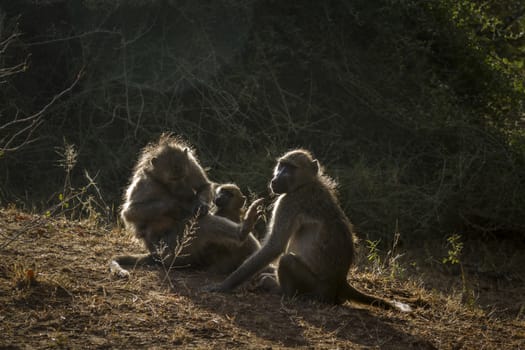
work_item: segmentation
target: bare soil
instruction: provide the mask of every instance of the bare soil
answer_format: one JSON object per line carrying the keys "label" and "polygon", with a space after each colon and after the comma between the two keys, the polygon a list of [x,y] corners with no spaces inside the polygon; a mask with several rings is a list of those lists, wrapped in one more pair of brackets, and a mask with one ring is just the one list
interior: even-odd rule
{"label": "bare soil", "polygon": [[130,279],[112,279],[108,272],[108,260],[112,255],[124,252],[141,252],[141,246],[120,229],[103,229],[89,222],[79,222],[29,214],[13,209],[0,209],[0,349],[62,348],[85,349],[97,348],[233,348],[280,349],[285,348],[346,349],[525,349],[524,279],[518,268],[511,274],[493,275],[486,273],[472,274],[468,281],[472,289],[470,294],[455,292],[461,284],[457,273],[407,268],[408,277],[390,279],[389,274],[374,274],[364,269],[353,271],[349,279],[360,289],[390,298],[410,302],[415,309],[410,314],[345,303],[338,307],[308,301],[284,299],[279,295],[267,292],[242,290],[227,295],[203,292],[201,288],[222,278],[201,271],[178,270],[167,273],[162,267],[133,270]]}

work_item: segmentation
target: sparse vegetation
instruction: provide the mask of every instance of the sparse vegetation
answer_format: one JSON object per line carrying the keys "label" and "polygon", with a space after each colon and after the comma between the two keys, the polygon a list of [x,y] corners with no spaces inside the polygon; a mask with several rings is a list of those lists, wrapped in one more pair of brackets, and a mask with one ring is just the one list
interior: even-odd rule
{"label": "sparse vegetation", "polygon": [[[485,293],[492,296],[484,308],[477,306],[466,308],[450,287],[456,277],[435,275],[431,280],[438,284],[434,290],[423,282],[403,281],[380,274],[354,271],[351,278],[361,289],[376,292],[401,300],[410,299],[415,308],[413,313],[407,314],[348,304],[336,307],[297,300],[286,300],[277,295],[259,291],[246,291],[227,295],[202,292],[201,287],[222,277],[196,271],[168,270],[154,268],[135,270],[130,279],[110,279],[107,270],[107,259],[101,258],[128,251],[141,251],[142,247],[118,229],[107,229],[65,219],[26,214],[15,209],[0,209],[0,233],[3,240],[22,230],[24,234],[2,251],[3,263],[0,267],[0,329],[4,335],[0,341],[2,347],[58,347],[75,348],[98,347],[125,348],[134,347],[261,348],[313,347],[322,349],[351,348],[436,349],[467,348],[518,349],[524,341],[525,321],[518,301],[524,290],[523,286],[508,291],[516,294],[501,296],[502,280],[484,286]],[[38,229],[27,230],[35,222],[39,222]]]}
{"label": "sparse vegetation", "polygon": [[[326,2],[229,0],[208,3],[172,1],[23,1],[0,4],[0,303],[0,347],[70,348],[103,347],[327,348],[468,348],[519,349],[525,343],[523,250],[525,234],[525,6],[516,0],[406,0],[338,0]],[[410,300],[416,309],[410,316],[347,305],[334,308],[251,291],[228,295],[211,295],[200,291],[200,286],[217,277],[198,272],[174,271],[168,266],[138,271],[128,280],[111,280],[107,271],[108,258],[120,252],[143,249],[120,228],[115,214],[139,150],[165,130],[180,134],[196,146],[197,154],[214,182],[236,182],[254,198],[265,194],[275,157],[296,146],[310,148],[338,181],[341,204],[355,226],[360,240],[359,268],[350,276],[360,288],[393,298]]]}
{"label": "sparse vegetation", "polygon": [[447,238],[449,246],[448,255],[442,259],[444,264],[458,265],[460,269],[460,275],[462,284],[462,288],[463,298],[468,305],[472,306],[475,302],[473,292],[467,281],[467,278],[464,266],[461,260],[461,256],[463,248],[463,244],[461,241],[461,236],[458,234],[454,234]]}

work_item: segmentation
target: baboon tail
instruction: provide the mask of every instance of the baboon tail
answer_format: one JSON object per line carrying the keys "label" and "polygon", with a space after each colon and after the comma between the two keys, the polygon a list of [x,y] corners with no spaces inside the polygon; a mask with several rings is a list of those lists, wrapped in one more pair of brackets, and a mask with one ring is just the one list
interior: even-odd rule
{"label": "baboon tail", "polygon": [[398,310],[404,312],[408,312],[412,311],[411,307],[407,304],[401,302],[393,301],[389,301],[370,295],[364,293],[358,290],[346,282],[343,287],[341,293],[341,298],[363,304],[375,306],[388,310]]}
{"label": "baboon tail", "polygon": [[156,262],[155,258],[150,254],[140,254],[138,255],[125,255],[113,257],[110,261],[109,268],[111,274],[118,277],[123,278],[129,278],[130,272],[120,265],[129,266],[135,266],[133,267],[142,266],[147,266],[154,265]]}
{"label": "baboon tail", "polygon": [[156,261],[154,256],[150,254],[139,254],[135,255],[128,255],[116,256],[111,260],[116,262],[120,265],[127,266],[152,266],[156,264]]}

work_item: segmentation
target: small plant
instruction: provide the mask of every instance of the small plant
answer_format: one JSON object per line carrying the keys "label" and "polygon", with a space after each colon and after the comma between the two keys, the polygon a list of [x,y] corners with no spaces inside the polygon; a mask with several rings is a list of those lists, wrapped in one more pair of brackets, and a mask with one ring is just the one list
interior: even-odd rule
{"label": "small plant", "polygon": [[404,269],[400,264],[398,260],[404,255],[397,253],[397,247],[399,243],[400,236],[400,232],[397,228],[397,222],[396,224],[396,229],[394,234],[394,238],[392,243],[392,247],[388,251],[383,260],[381,257],[381,251],[379,247],[381,240],[371,241],[373,240],[366,240],[368,251],[367,258],[373,265],[375,270],[380,273],[387,271],[390,273],[390,277],[394,278],[398,276],[403,273]]}
{"label": "small plant", "polygon": [[475,302],[473,290],[469,286],[467,282],[466,274],[461,260],[461,256],[464,245],[459,234],[455,233],[447,238],[447,241],[449,246],[448,255],[442,259],[443,264],[459,265],[461,277],[462,285],[462,293],[463,301],[467,303],[468,306],[473,306]]}
{"label": "small plant", "polygon": [[75,145],[70,143],[64,138],[63,145],[55,150],[59,158],[57,162],[58,166],[64,169],[65,173],[64,182],[61,192],[56,195],[59,203],[44,213],[48,217],[58,214],[66,215],[69,219],[86,219],[95,226],[101,221],[102,212],[106,218],[111,218],[110,208],[104,200],[96,182],[96,175],[92,176],[84,169],[84,174],[87,184],[79,188],[73,184],[75,179],[72,172],[77,163],[78,156],[78,152]]}
{"label": "small plant", "polygon": [[385,264],[387,264],[390,269],[390,276],[393,280],[397,276],[402,274],[404,271],[404,269],[398,261],[404,254],[397,253],[397,247],[399,243],[400,235],[401,235],[398,228],[398,223],[396,220],[396,225],[392,247],[387,253],[385,260]]}
{"label": "small plant", "polygon": [[64,143],[63,147],[56,150],[56,152],[59,156],[58,165],[64,169],[66,173],[62,193],[59,194],[59,199],[66,207],[69,207],[68,203],[64,201],[64,198],[68,197],[72,190],[71,179],[71,173],[77,162],[78,154],[74,144],[69,144],[64,137],[63,143]]}
{"label": "small plant", "polygon": [[367,256],[368,261],[372,262],[372,265],[373,263],[375,269],[380,270],[381,268],[381,262],[380,251],[378,247],[378,246],[381,241],[379,240],[374,241],[370,240],[366,240],[367,247],[369,252]]}
{"label": "small plant", "polygon": [[459,264],[460,266],[462,265],[460,259],[461,253],[463,248],[463,244],[461,241],[461,236],[458,234],[453,234],[447,238],[447,242],[448,242],[450,248],[448,251],[448,256],[442,259],[444,264],[450,263],[452,265]]}
{"label": "small plant", "polygon": [[182,234],[176,237],[175,246],[173,246],[168,242],[161,241],[157,250],[157,256],[161,257],[159,262],[160,262],[163,269],[164,275],[163,283],[167,281],[171,288],[173,289],[174,287],[169,277],[170,271],[175,268],[174,264],[177,257],[183,256],[183,249],[190,244],[195,237],[195,233],[197,228],[197,217],[192,217],[185,225]]}

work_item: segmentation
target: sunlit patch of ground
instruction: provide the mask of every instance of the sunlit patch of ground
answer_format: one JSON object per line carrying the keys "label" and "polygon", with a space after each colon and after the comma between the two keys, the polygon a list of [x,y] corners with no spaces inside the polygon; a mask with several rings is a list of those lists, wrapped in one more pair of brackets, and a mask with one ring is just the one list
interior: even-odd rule
{"label": "sunlit patch of ground", "polygon": [[279,295],[261,291],[241,291],[230,294],[215,294],[203,292],[201,287],[221,278],[203,272],[179,270],[165,274],[162,268],[134,269],[129,279],[112,279],[108,272],[108,260],[112,255],[124,252],[141,252],[141,246],[120,230],[106,230],[90,224],[27,214],[13,209],[0,210],[0,333],[0,348],[172,348],[177,346],[203,348],[277,348],[298,347],[328,349],[341,348],[422,349],[519,349],[525,346],[525,324],[523,312],[524,281],[518,273],[507,278],[472,273],[467,277],[475,299],[465,300],[460,292],[461,280],[449,271],[431,271],[407,269],[405,273],[413,275],[401,280],[360,270],[351,276],[353,283],[362,290],[398,300],[409,300],[414,308],[413,313],[400,313],[347,303],[341,306],[331,306],[307,301],[282,299]]}

